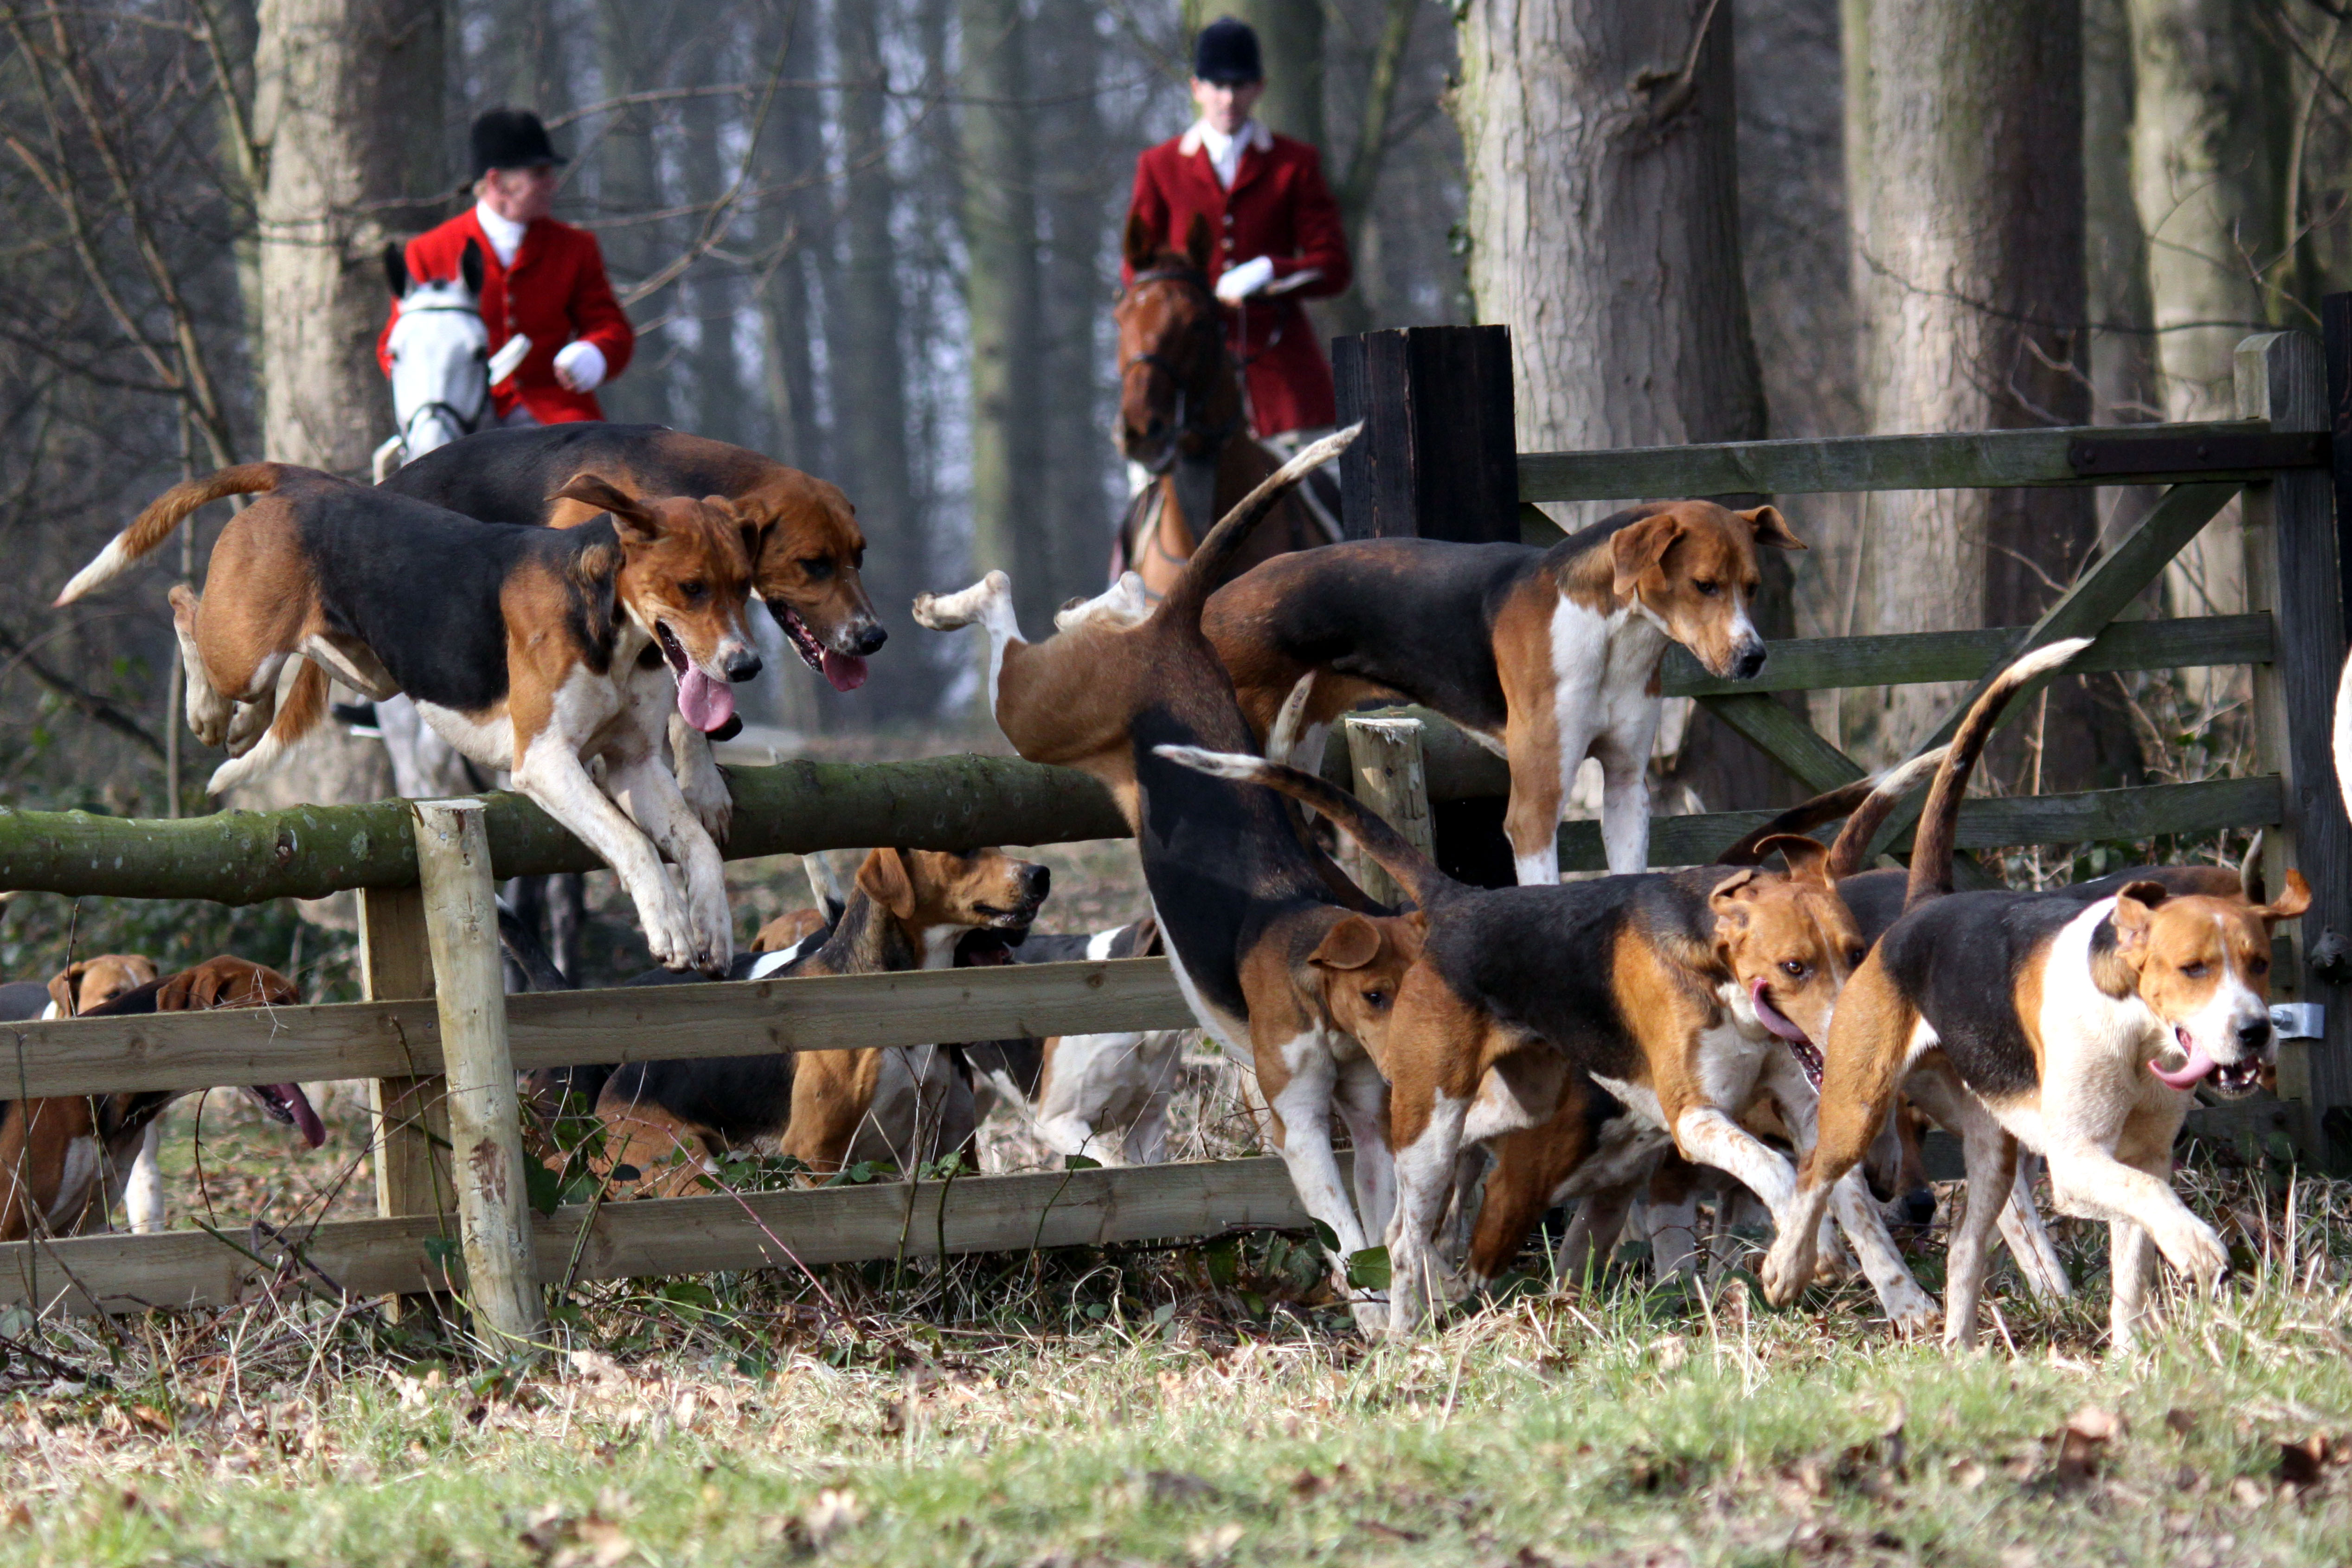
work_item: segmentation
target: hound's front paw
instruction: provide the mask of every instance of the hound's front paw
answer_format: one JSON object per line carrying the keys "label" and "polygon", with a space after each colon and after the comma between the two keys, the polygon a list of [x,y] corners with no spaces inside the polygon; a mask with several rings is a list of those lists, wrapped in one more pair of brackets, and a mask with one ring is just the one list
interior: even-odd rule
{"label": "hound's front paw", "polygon": [[1901,1279],[1889,1289],[1885,1306],[1891,1322],[1898,1333],[1906,1338],[1922,1339],[1939,1334],[1944,1327],[1943,1318],[1934,1300],[1914,1282]]}
{"label": "hound's front paw", "polygon": [[653,959],[664,968],[676,971],[704,967],[702,947],[681,903],[673,895],[636,900],[641,926]]}
{"label": "hound's front paw", "polygon": [[1813,1278],[1815,1268],[1815,1251],[1806,1239],[1783,1233],[1775,1242],[1761,1268],[1760,1278],[1767,1301],[1777,1307],[1785,1307],[1794,1300]]}
{"label": "hound's front paw", "polygon": [[2173,1267],[2208,1288],[2217,1283],[2228,1268],[2228,1253],[2214,1230],[2192,1218],[2171,1225],[2158,1238],[2160,1250]]}

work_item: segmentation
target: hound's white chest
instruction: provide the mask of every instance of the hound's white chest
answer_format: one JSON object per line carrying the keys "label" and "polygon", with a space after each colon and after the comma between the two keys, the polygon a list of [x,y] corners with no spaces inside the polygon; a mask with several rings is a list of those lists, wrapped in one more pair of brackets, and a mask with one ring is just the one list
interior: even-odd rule
{"label": "hound's white chest", "polygon": [[1650,690],[1668,637],[1637,605],[1601,614],[1562,595],[1552,614],[1549,634],[1555,725],[1562,745],[1563,784],[1571,784],[1576,767],[1604,736],[1620,751],[1644,757],[1656,729],[1660,701]]}

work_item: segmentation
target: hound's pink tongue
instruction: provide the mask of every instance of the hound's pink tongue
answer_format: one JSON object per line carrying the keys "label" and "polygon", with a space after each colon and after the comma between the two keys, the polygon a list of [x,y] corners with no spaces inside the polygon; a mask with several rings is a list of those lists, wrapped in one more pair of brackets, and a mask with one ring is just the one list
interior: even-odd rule
{"label": "hound's pink tongue", "polygon": [[684,675],[678,679],[677,703],[680,713],[698,730],[707,733],[721,727],[735,713],[735,702],[728,683],[709,678],[690,663]]}
{"label": "hound's pink tongue", "polygon": [[2206,1077],[2217,1069],[2217,1065],[2200,1045],[2192,1048],[2184,1066],[2177,1069],[2165,1069],[2153,1061],[2148,1062],[2148,1068],[2158,1079],[2176,1090],[2189,1090]]}
{"label": "hound's pink tongue", "polygon": [[284,1099],[294,1118],[295,1125],[309,1147],[315,1149],[322,1145],[326,1139],[326,1131],[320,1120],[299,1084],[289,1083],[272,1086],[273,1089]]}
{"label": "hound's pink tongue", "polygon": [[858,689],[866,680],[867,662],[864,658],[842,655],[827,648],[821,655],[822,672],[837,691],[847,692]]}
{"label": "hound's pink tongue", "polygon": [[1810,1039],[1801,1028],[1780,1013],[1768,996],[1768,982],[1759,978],[1751,983],[1751,999],[1759,1022],[1771,1033],[1785,1040],[1811,1045]]}

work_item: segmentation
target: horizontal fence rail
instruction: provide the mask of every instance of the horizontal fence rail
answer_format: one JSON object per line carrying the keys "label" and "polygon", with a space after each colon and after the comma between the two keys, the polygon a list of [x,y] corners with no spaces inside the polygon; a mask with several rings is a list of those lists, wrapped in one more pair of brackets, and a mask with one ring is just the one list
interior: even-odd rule
{"label": "horizontal fence rail", "polygon": [[[945,1182],[898,1183],[568,1206],[532,1219],[538,1275],[542,1283],[856,1261],[1203,1237],[1243,1228],[1305,1228],[1309,1222],[1280,1159],[1253,1159],[964,1178]],[[448,1247],[429,1246],[455,1231],[435,1215],[327,1222],[289,1233],[182,1231],[0,1245],[0,1301],[76,1314],[234,1304],[273,1278],[290,1252],[297,1287],[359,1296],[420,1293],[463,1286],[463,1271]]]}
{"label": "horizontal fence rail", "polygon": [[1524,453],[1517,458],[1518,494],[1522,501],[1562,501],[1742,494],[1786,495],[1878,490],[2251,481],[2271,479],[2283,470],[2327,468],[2330,449],[2326,433],[2273,433],[2265,419],[2142,426],[2064,427],[1975,433],[1792,439],[1579,452]]}
{"label": "horizontal fence rail", "polygon": [[[511,1056],[516,1068],[923,1045],[1124,1030],[1192,1027],[1194,1022],[1164,957],[726,983],[661,984],[512,995],[506,999]],[[380,1001],[0,1024],[0,1094],[16,1098],[438,1074],[445,1069],[436,1002]]]}

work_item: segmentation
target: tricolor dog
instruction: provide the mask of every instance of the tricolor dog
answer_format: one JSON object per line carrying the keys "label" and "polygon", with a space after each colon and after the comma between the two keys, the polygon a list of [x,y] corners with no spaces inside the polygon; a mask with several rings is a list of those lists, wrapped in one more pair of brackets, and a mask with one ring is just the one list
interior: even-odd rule
{"label": "tricolor dog", "polygon": [[[1024,759],[1077,766],[1105,784],[1135,829],[1151,906],[1181,987],[1195,1017],[1234,1060],[1254,1068],[1271,1110],[1275,1139],[1307,1212],[1335,1232],[1342,1253],[1356,1253],[1385,1228],[1390,1205],[1386,1082],[1343,1016],[1353,1006],[1384,1010],[1420,940],[1418,918],[1375,913],[1277,798],[1169,762],[1156,748],[1171,743],[1238,751],[1254,743],[1226,674],[1199,627],[1207,589],[1278,497],[1355,437],[1349,430],[1306,447],[1211,530],[1158,605],[1147,605],[1136,577],[1055,617],[1059,636],[1034,645],[1024,638],[1013,614],[1009,581],[999,572],[959,594],[919,597],[914,618],[938,631],[980,623],[990,635],[989,698],[999,726]],[[1333,1110],[1349,1128],[1356,1151],[1352,1202],[1331,1146]],[[1369,1326],[1386,1321],[1385,1306],[1349,1289],[1337,1262],[1334,1280]]]}
{"label": "tricolor dog", "polygon": [[[697,1190],[720,1152],[745,1150],[792,1156],[821,1174],[866,1159],[908,1168],[964,1148],[976,1123],[970,1084],[944,1045],[640,1063],[621,1068],[604,1083],[597,1105],[611,1163],[635,1166],[660,1194]],[[960,940],[969,930],[1021,931],[1034,920],[1050,888],[1049,869],[988,848],[968,853],[877,848],[859,868],[845,908],[822,945],[805,950],[756,984],[782,984],[799,977],[949,968]]]}
{"label": "tricolor dog", "polygon": [[[577,476],[595,476],[627,496],[724,496],[747,530],[751,558],[751,592],[762,601],[800,658],[839,691],[854,690],[866,679],[866,660],[887,637],[861,580],[866,542],[850,502],[835,486],[748,449],[656,426],[572,424],[484,431],[405,464],[384,481],[384,489],[487,521],[570,526],[592,521],[603,508],[562,493]],[[670,726],[678,784],[713,836],[724,840],[732,804],[700,731],[682,721]]]}
{"label": "tricolor dog", "polygon": [[1647,869],[1649,761],[1663,711],[1657,673],[1668,644],[1680,642],[1715,676],[1749,679],[1762,668],[1767,649],[1748,614],[1759,580],[1757,548],[1805,549],[1770,505],[1736,513],[1706,500],[1643,505],[1580,531],[1550,548],[1399,539],[1353,541],[1273,558],[1212,595],[1202,626],[1231,675],[1254,732],[1263,738],[1300,679],[1316,676],[1301,752],[1318,757],[1320,734],[1337,716],[1368,698],[1409,699],[1441,712],[1509,761],[1511,784],[1506,825],[1521,885],[1558,881],[1557,837],[1564,801],[1586,756],[1598,757],[1603,773],[1602,832],[1610,871],[1624,875]]}
{"label": "tricolor dog", "polygon": [[[186,664],[188,723],[200,739],[233,753],[211,783],[215,791],[258,773],[325,717],[328,673],[378,699],[405,691],[432,728],[482,767],[510,770],[513,784],[601,855],[631,894],[654,957],[667,967],[725,972],[732,942],[719,851],[660,758],[666,715],[674,707],[697,731],[715,730],[734,714],[729,682],[751,678],[761,663],[743,622],[751,569],[743,524],[723,499],[639,500],[593,477],[572,480],[562,493],[609,516],[566,531],[489,523],[308,469],[262,462],[177,486],[154,502],[58,595],[63,605],[107,581],[154,548],[197,507],[234,493],[264,497],[226,524],[213,551],[202,598],[182,584],[170,596]],[[683,900],[661,862],[665,855],[686,873]]]}
{"label": "tricolor dog", "polygon": [[[1687,1158],[1730,1172],[1783,1219],[1794,1184],[1789,1163],[1740,1124],[1739,1115],[1758,1095],[1769,1097],[1801,1147],[1811,1142],[1815,1094],[1787,1040],[1820,1037],[1865,944],[1823,869],[1824,847],[1803,837],[1771,841],[1791,868],[1787,874],[1710,867],[1549,886],[1484,890],[1454,881],[1375,816],[1316,776],[1258,758],[1172,747],[1169,758],[1227,779],[1264,784],[1322,813],[1396,878],[1427,918],[1427,935],[1385,1018],[1382,1055],[1390,1083],[1398,1204],[1389,1232],[1392,1329],[1404,1330],[1450,1297],[1437,1242],[1465,1144],[1543,1126],[1580,1142],[1571,1168],[1608,1142],[1606,1123],[1566,1100],[1585,1074],[1653,1135],[1622,1140],[1615,1169],[1592,1173],[1595,1188],[1642,1179],[1661,1134]],[[1903,1268],[1883,1221],[1857,1181],[1840,1187],[1838,1215],[1888,1311],[1898,1322],[1922,1322],[1934,1306]],[[1489,1192],[1528,1194],[1549,1178],[1517,1179],[1506,1144]]]}
{"label": "tricolor dog", "polygon": [[[113,1202],[123,1196],[143,1143],[164,1110],[184,1091],[147,1091],[16,1100],[0,1107],[0,1241],[22,1240],[36,1235],[68,1235],[103,1229]],[[262,1008],[299,1003],[299,990],[283,974],[240,959],[221,956],[172,975],[150,980],[73,1016],[98,1018],[213,1008]],[[299,1084],[255,1085],[246,1090],[273,1120],[296,1127],[311,1148],[324,1142],[325,1130]]]}
{"label": "tricolor dog", "polygon": [[[1856,1163],[1898,1089],[1916,1095],[1922,1079],[1943,1079],[1952,1098],[1981,1111],[1962,1131],[1971,1193],[2008,1190],[2020,1142],[2045,1155],[2057,1209],[2110,1224],[2113,1343],[2127,1346],[2147,1317],[2156,1252],[2200,1283],[2215,1280],[2227,1265],[2220,1238],[2180,1201],[2169,1184],[2172,1143],[2200,1082],[2229,1097],[2252,1092],[2275,1048],[2267,1000],[2272,927],[2308,908],[2308,888],[2296,871],[2276,902],[2169,890],[2162,881],[2140,880],[2089,902],[2074,893],[1967,892],[1935,898],[1926,843],[1913,868],[1914,907],[1892,926],[1853,979],[1827,1038],[1820,1139],[1802,1169],[1792,1206],[1799,1220],[1819,1212],[1822,1194]],[[1972,1343],[1986,1267],[1986,1219],[1976,1205],[1952,1237],[1948,1271],[1947,1341]],[[1761,1275],[1770,1300],[1786,1302],[1811,1278],[1814,1259],[1807,1234],[1783,1228]]]}
{"label": "tricolor dog", "polygon": [[[156,965],[142,954],[108,954],[72,963],[48,982],[49,1005],[40,1015],[43,1018],[75,1017],[89,1012],[159,977]],[[166,1210],[160,1163],[161,1120],[148,1122],[123,1193],[126,1217],[134,1233],[146,1234],[163,1229]]]}

